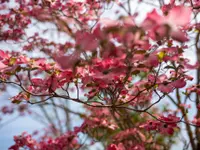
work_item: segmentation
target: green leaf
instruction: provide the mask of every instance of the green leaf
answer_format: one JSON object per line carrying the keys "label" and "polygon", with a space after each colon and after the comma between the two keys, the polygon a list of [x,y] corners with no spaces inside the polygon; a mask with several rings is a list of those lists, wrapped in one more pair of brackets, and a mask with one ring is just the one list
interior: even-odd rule
{"label": "green leaf", "polygon": [[163,51],[159,52],[157,55],[159,60],[162,61],[165,55],[165,52]]}
{"label": "green leaf", "polygon": [[11,65],[15,64],[15,63],[17,59],[18,58],[13,58],[15,57],[11,58],[10,57],[9,65]]}
{"label": "green leaf", "polygon": [[139,50],[134,53],[136,54],[142,54],[146,53],[146,50]]}
{"label": "green leaf", "polygon": [[20,72],[21,70],[21,66],[18,66],[15,70],[15,72]]}
{"label": "green leaf", "polygon": [[132,73],[132,75],[136,75],[140,73],[140,70],[134,70]]}
{"label": "green leaf", "polygon": [[20,104],[21,102],[22,101],[18,100],[14,99],[16,100],[12,100],[12,103],[16,104]]}

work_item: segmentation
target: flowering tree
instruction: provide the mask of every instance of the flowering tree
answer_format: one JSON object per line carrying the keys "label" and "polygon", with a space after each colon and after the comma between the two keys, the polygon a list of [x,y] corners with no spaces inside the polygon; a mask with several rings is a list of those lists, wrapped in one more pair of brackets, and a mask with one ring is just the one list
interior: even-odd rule
{"label": "flowering tree", "polygon": [[[1,115],[10,114],[16,111],[23,114],[40,118],[40,122],[46,124],[46,131],[43,135],[39,132],[40,138],[34,139],[31,134],[25,132],[18,136],[14,137],[15,144],[11,146],[9,150],[17,150],[21,148],[33,150],[60,150],[87,149],[96,142],[100,142],[108,150],[120,150],[169,149],[177,143],[177,137],[181,136],[183,149],[200,150],[200,71],[199,67],[200,55],[199,39],[200,35],[199,16],[200,4],[199,0],[172,0],[168,1],[160,0],[122,0],[14,0],[0,0],[0,40],[2,47],[0,51],[0,90],[6,92],[7,88],[11,86],[18,90],[18,94],[10,98],[11,106],[1,106]],[[85,109],[85,113],[68,108],[70,102],[80,103],[81,109]],[[83,122],[81,126],[72,126],[72,115],[79,116]],[[196,62],[192,64],[186,55],[188,51],[193,51]],[[140,19],[144,7],[153,8],[146,15],[144,19]],[[30,105],[37,106],[41,112],[29,109]],[[103,17],[107,10],[111,14],[107,17]],[[83,139],[83,134],[87,136],[86,140]]]}

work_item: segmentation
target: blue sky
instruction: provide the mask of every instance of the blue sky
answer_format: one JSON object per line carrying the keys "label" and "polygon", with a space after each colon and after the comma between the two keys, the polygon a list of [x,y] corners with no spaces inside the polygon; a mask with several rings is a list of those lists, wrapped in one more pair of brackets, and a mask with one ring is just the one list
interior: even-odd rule
{"label": "blue sky", "polygon": [[[18,118],[14,121],[6,125],[1,128],[0,129],[0,150],[6,150],[13,144],[14,144],[13,140],[13,136],[15,135],[19,135],[23,132],[26,131],[30,133],[31,133],[38,129],[42,129],[44,127],[41,124],[31,118],[27,116],[25,117],[20,117]],[[7,104],[11,102],[7,99],[10,97],[8,93],[4,93],[6,94],[0,95],[1,106],[0,104],[0,108],[1,107],[5,104]],[[12,116],[6,115],[4,119],[10,119],[14,117]]]}

